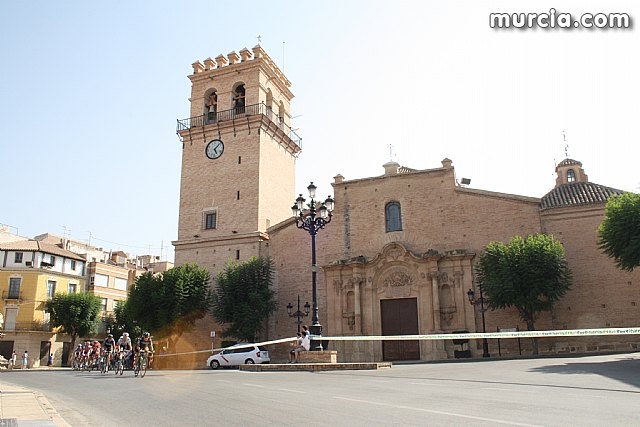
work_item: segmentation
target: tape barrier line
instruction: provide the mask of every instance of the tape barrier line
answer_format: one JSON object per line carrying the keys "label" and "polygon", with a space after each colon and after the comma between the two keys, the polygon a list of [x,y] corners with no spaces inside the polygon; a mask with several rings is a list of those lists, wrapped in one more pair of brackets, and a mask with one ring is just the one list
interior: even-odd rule
{"label": "tape barrier line", "polygon": [[318,339],[330,341],[387,341],[410,340],[440,340],[497,338],[498,339],[547,337],[565,337],[588,336],[627,335],[640,335],[640,327],[634,327],[630,328],[609,328],[587,329],[561,330],[522,331],[514,332],[467,333],[441,334],[413,335],[375,336],[347,336],[327,337],[323,336]]}
{"label": "tape barrier line", "polygon": [[[442,334],[408,335],[378,336],[313,336],[310,338],[326,341],[395,341],[418,340],[443,340],[466,339],[502,339],[525,338],[560,337],[601,336],[626,335],[640,335],[640,327],[633,327],[629,328],[603,328],[589,329],[555,330],[526,331],[510,332],[468,333]],[[223,350],[229,347],[219,348],[193,351],[189,352],[174,353],[158,355],[160,357],[166,357],[202,353],[211,353]],[[252,345],[261,346],[265,346],[295,341],[295,337],[252,343]]]}
{"label": "tape barrier line", "polygon": [[[161,354],[157,357],[166,357],[184,355],[202,353],[211,353],[229,348],[230,347],[220,347],[222,348],[207,349],[203,350],[199,350],[188,352],[173,353],[165,354]],[[249,345],[262,346],[284,343],[294,341],[298,338],[296,337],[292,337],[288,338],[284,338],[275,340],[259,342],[260,343],[249,343]],[[238,346],[242,345],[244,343],[238,343]]]}

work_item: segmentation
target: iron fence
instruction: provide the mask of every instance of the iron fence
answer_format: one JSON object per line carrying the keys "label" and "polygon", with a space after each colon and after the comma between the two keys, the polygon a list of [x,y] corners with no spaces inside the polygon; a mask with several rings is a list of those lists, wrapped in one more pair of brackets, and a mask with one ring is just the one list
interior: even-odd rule
{"label": "iron fence", "polygon": [[232,109],[209,113],[184,119],[177,119],[177,133],[191,129],[202,127],[206,125],[220,123],[258,115],[263,115],[280,128],[296,145],[301,146],[301,138],[290,126],[285,123],[283,118],[276,113],[264,103],[236,107]]}

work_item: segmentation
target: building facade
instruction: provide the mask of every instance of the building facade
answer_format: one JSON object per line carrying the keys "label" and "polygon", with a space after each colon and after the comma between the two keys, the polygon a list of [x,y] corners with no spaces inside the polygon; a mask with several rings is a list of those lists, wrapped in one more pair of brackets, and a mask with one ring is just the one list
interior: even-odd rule
{"label": "building facade", "polygon": [[0,341],[0,354],[8,358],[14,350],[21,354],[27,349],[32,358],[32,365],[37,366],[42,362],[46,363],[49,354],[53,353],[57,361],[64,360],[63,353],[68,352],[68,337],[52,332],[49,322],[49,315],[45,310],[45,303],[57,293],[82,292],[85,286],[85,261],[81,256],[53,245],[33,240],[23,240],[15,242],[0,244],[0,288],[2,292],[2,299],[0,303],[0,313],[3,317],[5,335]]}
{"label": "building facade", "polygon": [[[639,325],[640,273],[619,272],[612,260],[601,253],[597,244],[597,228],[602,220],[607,198],[622,191],[589,182],[580,162],[568,158],[556,166],[557,184],[542,199],[475,189],[458,184],[452,160],[446,158],[434,169],[416,170],[391,162],[384,165],[384,175],[348,180],[339,174],[333,182],[335,206],[331,223],[317,236],[318,298],[324,335],[386,335],[443,333],[481,330],[481,313],[477,306],[469,303],[466,292],[477,288],[474,267],[483,248],[491,241],[508,241],[515,236],[543,232],[552,234],[564,244],[574,279],[573,289],[550,312],[542,314],[536,325],[541,329],[589,328]],[[298,138],[288,130],[289,121],[290,83],[259,46],[251,51],[246,50],[192,64],[191,118],[179,121],[178,129],[183,148],[178,239],[175,244],[177,265],[192,261],[208,268],[214,278],[229,260],[242,261],[253,255],[271,256],[275,263],[278,310],[270,320],[266,338],[294,336],[295,325],[285,309],[288,302],[312,300],[309,235],[298,230],[289,210],[294,198],[294,166],[300,147]],[[375,342],[334,343],[342,360],[424,360],[454,357],[456,348],[451,341]],[[549,352],[636,349],[640,339],[633,337],[544,339],[540,350]],[[502,328],[526,328],[514,309],[485,312],[489,332]],[[202,335],[221,327],[208,321],[197,330]],[[500,343],[502,353],[518,351],[514,341]],[[478,343],[472,342],[471,353],[478,356]],[[493,353],[497,343],[489,343]]]}

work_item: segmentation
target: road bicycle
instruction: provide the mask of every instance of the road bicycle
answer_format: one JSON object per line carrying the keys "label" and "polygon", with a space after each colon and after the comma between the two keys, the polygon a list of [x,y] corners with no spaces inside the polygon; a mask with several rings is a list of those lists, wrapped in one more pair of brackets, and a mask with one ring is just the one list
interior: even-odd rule
{"label": "road bicycle", "polygon": [[147,359],[147,352],[144,350],[140,350],[137,359],[134,364],[134,376],[138,377],[139,373],[141,378],[142,378],[146,375],[147,365],[148,364]]}
{"label": "road bicycle", "polygon": [[109,353],[105,352],[100,356],[99,363],[99,367],[102,374],[104,374],[108,372],[109,371],[108,354]]}
{"label": "road bicycle", "polygon": [[125,362],[124,356],[125,352],[121,350],[121,351],[118,352],[118,357],[117,357],[114,370],[116,375],[123,375],[124,368]]}

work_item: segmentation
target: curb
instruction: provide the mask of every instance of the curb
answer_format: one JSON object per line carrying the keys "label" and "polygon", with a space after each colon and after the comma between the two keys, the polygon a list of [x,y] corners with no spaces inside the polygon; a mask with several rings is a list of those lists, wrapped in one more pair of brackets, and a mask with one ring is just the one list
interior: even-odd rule
{"label": "curb", "polygon": [[42,393],[23,387],[5,383],[0,383],[0,407],[2,411],[0,413],[0,425],[13,425],[11,421],[17,421],[17,425],[54,425],[60,427],[70,427],[70,424],[65,421]]}

